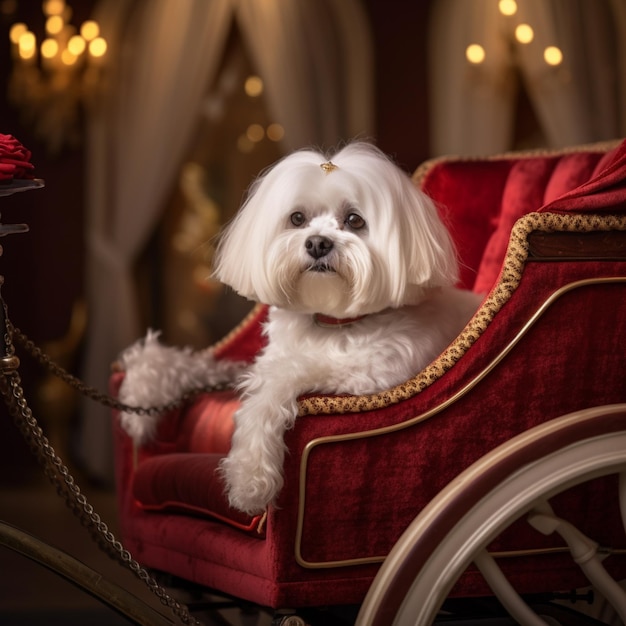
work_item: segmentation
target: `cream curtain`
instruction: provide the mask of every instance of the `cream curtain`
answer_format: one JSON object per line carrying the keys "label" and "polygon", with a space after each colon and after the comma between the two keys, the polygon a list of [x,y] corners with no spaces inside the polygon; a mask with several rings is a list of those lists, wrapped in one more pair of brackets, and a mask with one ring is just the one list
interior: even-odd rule
{"label": "cream curtain", "polygon": [[[433,154],[485,154],[501,152],[512,147],[517,93],[520,78],[532,103],[548,146],[557,147],[617,137],[623,135],[626,115],[623,98],[626,73],[624,47],[625,27],[624,5],[620,0],[517,0],[517,12],[512,16],[501,15],[496,0],[438,0],[433,4],[429,51],[431,127],[431,150]],[[471,65],[465,58],[466,47],[474,42],[482,45],[486,55],[483,64]],[[520,23],[531,24],[535,35],[531,44],[516,43],[513,29]],[[563,63],[553,67],[545,63],[542,50],[551,45],[558,46],[563,53]]]}
{"label": "cream curtain", "polygon": [[259,73],[267,83],[268,104],[273,114],[285,128],[285,149],[290,150],[310,145],[331,148],[340,140],[372,132],[373,75],[372,71],[373,61],[368,25],[359,2],[340,0],[293,1],[277,0],[245,0],[238,3],[236,18],[245,42]]}
{"label": "cream curtain", "polygon": [[[84,374],[87,383],[105,389],[112,363],[121,350],[146,332],[139,324],[133,273],[134,264],[160,217],[181,162],[195,130],[202,104],[218,71],[229,32],[235,22],[266,86],[268,106],[286,129],[286,150],[310,144],[332,146],[339,140],[371,132],[372,116],[371,46],[365,18],[358,0],[147,0],[138,4],[123,0],[102,0],[97,11],[114,56],[109,96],[89,122],[89,179],[87,203],[87,294],[90,316]],[[110,423],[107,410],[89,403],[84,408],[78,455],[92,474],[108,481],[112,474]]]}

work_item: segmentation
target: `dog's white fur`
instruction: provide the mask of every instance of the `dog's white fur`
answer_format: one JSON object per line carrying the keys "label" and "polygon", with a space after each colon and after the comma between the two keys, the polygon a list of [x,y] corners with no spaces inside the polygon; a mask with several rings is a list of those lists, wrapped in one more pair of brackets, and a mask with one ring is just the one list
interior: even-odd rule
{"label": "dog's white fur", "polygon": [[[239,379],[242,404],[236,415],[232,449],[221,465],[232,507],[255,514],[274,502],[283,485],[284,433],[293,426],[298,412],[297,398],[305,392],[369,394],[385,390],[411,378],[436,357],[462,329],[478,307],[480,296],[454,288],[458,267],[452,242],[431,200],[418,190],[409,177],[374,146],[355,141],[331,156],[335,169],[327,172],[319,166],[329,158],[316,150],[293,152],[256,180],[242,208],[222,236],[217,251],[216,276],[246,298],[272,305],[265,331],[269,344]],[[131,347],[121,358],[127,373],[120,396],[126,402],[157,404],[173,398],[194,386],[236,375],[241,363],[221,371],[209,352],[195,353],[162,347],[151,334],[144,342]],[[123,415],[123,425],[136,439],[143,440],[154,431],[154,424],[144,424],[146,418]],[[338,318],[364,317],[350,324],[329,327],[318,323],[315,313]]]}
{"label": "dog's white fur", "polygon": [[[145,338],[135,343],[124,351],[115,365],[126,372],[120,391],[120,400],[131,407],[162,407],[180,398],[185,392],[226,383],[231,383],[239,377],[246,364],[237,362],[214,359],[211,350],[194,352],[189,348],[178,348],[163,345],[159,340],[160,333],[149,330]],[[147,443],[155,436],[160,416],[152,413],[140,414],[122,412],[120,417],[121,425],[138,445]]]}

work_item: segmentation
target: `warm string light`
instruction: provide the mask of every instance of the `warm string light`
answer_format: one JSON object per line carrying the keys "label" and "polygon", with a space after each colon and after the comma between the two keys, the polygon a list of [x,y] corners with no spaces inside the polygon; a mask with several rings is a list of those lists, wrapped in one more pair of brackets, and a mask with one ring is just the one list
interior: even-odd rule
{"label": "warm string light", "polygon": [[515,30],[515,37],[518,42],[524,44],[528,44],[532,42],[534,38],[534,31],[530,25],[524,23],[518,25]]}
{"label": "warm string light", "polygon": [[101,81],[101,71],[107,51],[107,41],[101,36],[99,24],[93,20],[85,20],[78,30],[71,22],[72,8],[63,0],[44,0],[42,7],[45,19],[45,33],[40,42],[25,22],[17,22],[12,25],[9,34],[12,49],[13,69],[9,86],[9,98],[21,111],[42,138],[47,141],[51,151],[57,152],[67,143],[73,143],[78,137],[79,106],[95,100]]}
{"label": "warm string light", "polygon": [[554,46],[548,46],[544,51],[544,59],[547,64],[552,66],[556,66],[562,63],[563,55],[561,51],[558,47]]}
{"label": "warm string light", "polygon": [[[467,61],[473,65],[479,65],[485,61],[487,54],[483,46],[477,43],[473,43],[468,45],[465,52]],[[519,44],[527,45],[533,42],[535,35],[532,26],[526,23],[520,23],[515,27],[514,34],[515,39]],[[543,58],[546,64],[550,66],[557,66],[561,64],[563,60],[563,52],[556,46],[547,46],[543,52]],[[502,16],[509,18],[515,16],[518,10],[518,5],[516,0],[498,0],[498,9]]]}
{"label": "warm string light", "polygon": [[466,52],[466,57],[469,62],[473,64],[479,64],[483,62],[485,58],[485,50],[481,45],[477,44],[472,44],[467,47]]}
{"label": "warm string light", "polygon": [[[284,128],[278,123],[274,122],[265,127],[258,123],[253,123],[248,126],[245,132],[240,135],[237,141],[237,145],[240,152],[249,153],[254,149],[256,144],[258,144],[266,138],[273,142],[278,142],[282,140],[284,136]],[[253,98],[261,96],[264,90],[263,80],[258,76],[252,75],[246,78],[244,82],[244,90],[247,96]]]}
{"label": "warm string light", "polygon": [[506,16],[510,16],[514,15],[517,11],[517,4],[515,0],[499,0],[498,4],[498,8],[500,13]]}

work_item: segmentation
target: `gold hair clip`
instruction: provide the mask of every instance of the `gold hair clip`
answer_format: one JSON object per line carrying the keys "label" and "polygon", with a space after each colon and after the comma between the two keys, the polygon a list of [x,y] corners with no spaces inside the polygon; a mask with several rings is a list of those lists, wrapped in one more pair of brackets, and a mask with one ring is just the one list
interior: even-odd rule
{"label": "gold hair clip", "polygon": [[339,168],[338,167],[330,161],[323,163],[320,166],[325,173],[328,174],[334,170]]}

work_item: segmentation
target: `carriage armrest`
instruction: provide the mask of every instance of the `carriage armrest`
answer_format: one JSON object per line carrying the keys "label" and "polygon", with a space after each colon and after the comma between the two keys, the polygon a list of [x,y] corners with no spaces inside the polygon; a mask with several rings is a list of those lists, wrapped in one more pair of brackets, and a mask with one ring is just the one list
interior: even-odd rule
{"label": "carriage armrest", "polygon": [[[586,403],[609,404],[619,400],[621,383],[614,381],[622,355],[606,328],[626,330],[621,320],[626,287],[626,217],[620,216],[561,217],[535,213],[519,221],[498,282],[460,337],[436,361],[406,384],[373,397],[310,397],[301,400],[301,416],[285,439],[290,452],[284,464],[289,487],[279,500],[280,508],[294,507],[297,563],[306,568],[336,567],[381,562],[408,523],[453,477],[455,472],[470,465],[483,453],[525,430]],[[575,384],[580,370],[597,373],[597,383]],[[568,380],[568,394],[555,395],[554,386]],[[600,301],[607,320],[593,314]],[[484,425],[484,415],[495,416],[489,426]]]}

